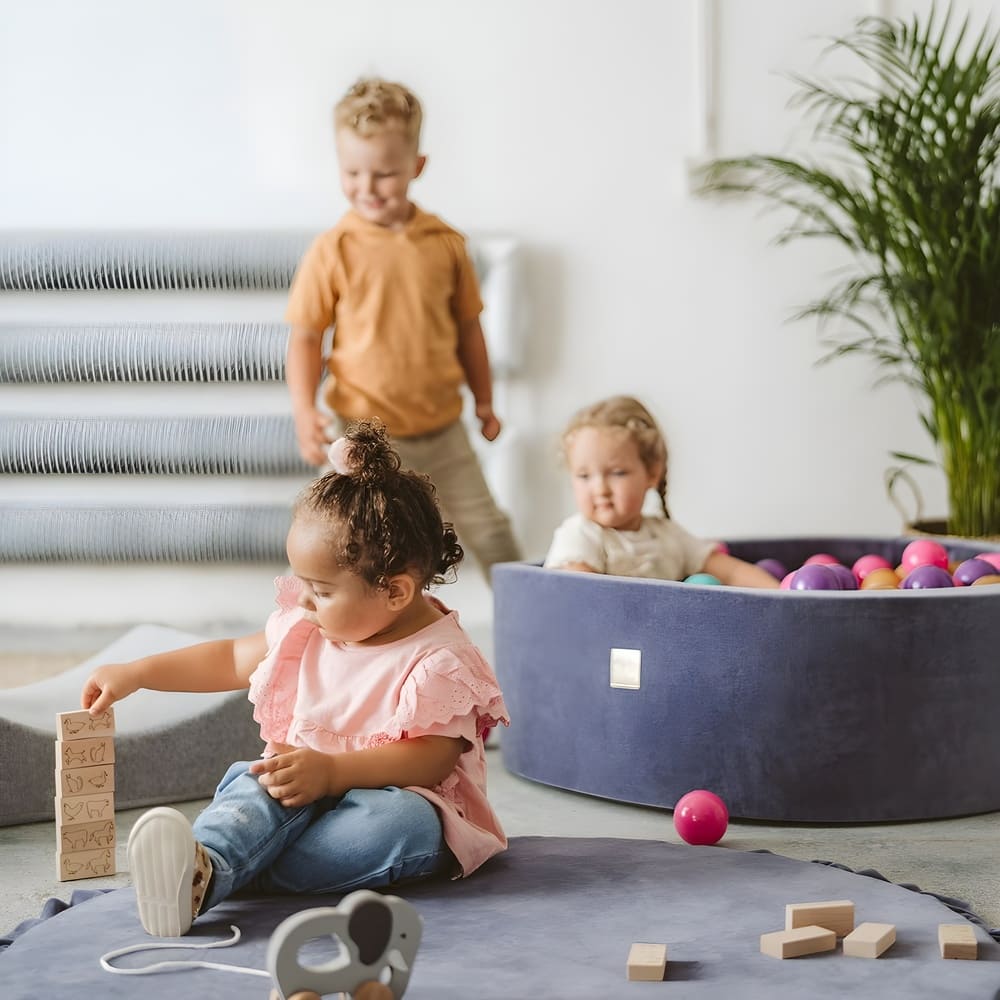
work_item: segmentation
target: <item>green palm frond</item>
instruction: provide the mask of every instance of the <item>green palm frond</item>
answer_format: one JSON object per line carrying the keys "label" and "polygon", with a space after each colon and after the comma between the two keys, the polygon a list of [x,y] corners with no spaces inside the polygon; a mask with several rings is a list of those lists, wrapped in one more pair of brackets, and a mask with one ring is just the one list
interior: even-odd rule
{"label": "green palm frond", "polygon": [[859,71],[833,82],[793,76],[797,91],[792,102],[812,125],[809,154],[798,157],[758,155],[714,161],[703,174],[704,193],[752,194],[789,213],[775,240],[779,245],[807,238],[831,239],[848,251],[849,270],[825,296],[801,309],[797,318],[814,317],[823,329],[827,351],[822,360],[860,353],[875,361],[880,381],[899,380],[917,389],[925,402],[920,418],[935,445],[948,482],[952,530],[966,534],[1000,534],[1000,38],[988,24],[976,33],[968,17],[958,20],[950,7],[942,15],[937,8],[909,19],[861,18],[851,33],[831,40],[830,49],[851,55]]}

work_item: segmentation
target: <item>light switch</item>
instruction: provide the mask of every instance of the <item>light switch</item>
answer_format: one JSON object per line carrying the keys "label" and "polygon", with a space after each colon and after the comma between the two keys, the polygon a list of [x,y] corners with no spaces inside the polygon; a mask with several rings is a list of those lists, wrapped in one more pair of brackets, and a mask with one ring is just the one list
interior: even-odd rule
{"label": "light switch", "polygon": [[610,653],[610,687],[637,690],[641,687],[641,651],[637,649],[611,648]]}

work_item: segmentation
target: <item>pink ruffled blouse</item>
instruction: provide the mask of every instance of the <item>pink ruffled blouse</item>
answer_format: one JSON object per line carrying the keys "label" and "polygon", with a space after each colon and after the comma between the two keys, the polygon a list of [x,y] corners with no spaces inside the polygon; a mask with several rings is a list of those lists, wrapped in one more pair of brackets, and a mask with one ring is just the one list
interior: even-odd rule
{"label": "pink ruffled blouse", "polygon": [[266,746],[264,756],[272,755],[277,744],[307,747],[329,753],[363,749],[414,737],[436,735],[464,738],[468,747],[449,776],[433,788],[411,787],[437,807],[446,841],[466,876],[507,845],[507,840],[486,795],[485,735],[498,723],[509,725],[507,710],[493,670],[459,624],[457,613],[431,598],[445,616],[412,635],[383,645],[368,647],[341,644],[325,639],[297,605],[301,584],[295,577],[278,577],[276,582],[278,610],[269,617],[265,630],[270,650],[250,678],[249,697]]}

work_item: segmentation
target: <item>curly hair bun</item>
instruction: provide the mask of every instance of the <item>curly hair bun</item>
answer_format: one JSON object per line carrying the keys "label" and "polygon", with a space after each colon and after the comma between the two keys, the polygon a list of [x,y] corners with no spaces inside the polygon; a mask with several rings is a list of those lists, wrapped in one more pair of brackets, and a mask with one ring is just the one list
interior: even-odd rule
{"label": "curly hair bun", "polygon": [[350,470],[348,474],[365,484],[380,484],[400,470],[400,459],[390,442],[384,425],[379,420],[362,420],[351,424],[344,434],[345,445],[343,455]]}

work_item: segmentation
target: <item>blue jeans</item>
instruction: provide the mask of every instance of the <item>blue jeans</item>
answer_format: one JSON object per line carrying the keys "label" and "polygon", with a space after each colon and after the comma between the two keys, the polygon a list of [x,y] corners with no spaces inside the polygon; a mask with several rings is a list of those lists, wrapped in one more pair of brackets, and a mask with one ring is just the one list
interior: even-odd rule
{"label": "blue jeans", "polygon": [[214,868],[202,910],[213,907],[244,886],[262,893],[330,893],[382,887],[451,870],[455,860],[444,840],[440,819],[433,804],[417,793],[394,787],[352,790],[338,798],[325,798],[300,808],[287,808],[271,797],[248,770],[250,762],[237,762],[228,769],[212,801],[193,823],[194,837],[205,847]]}

